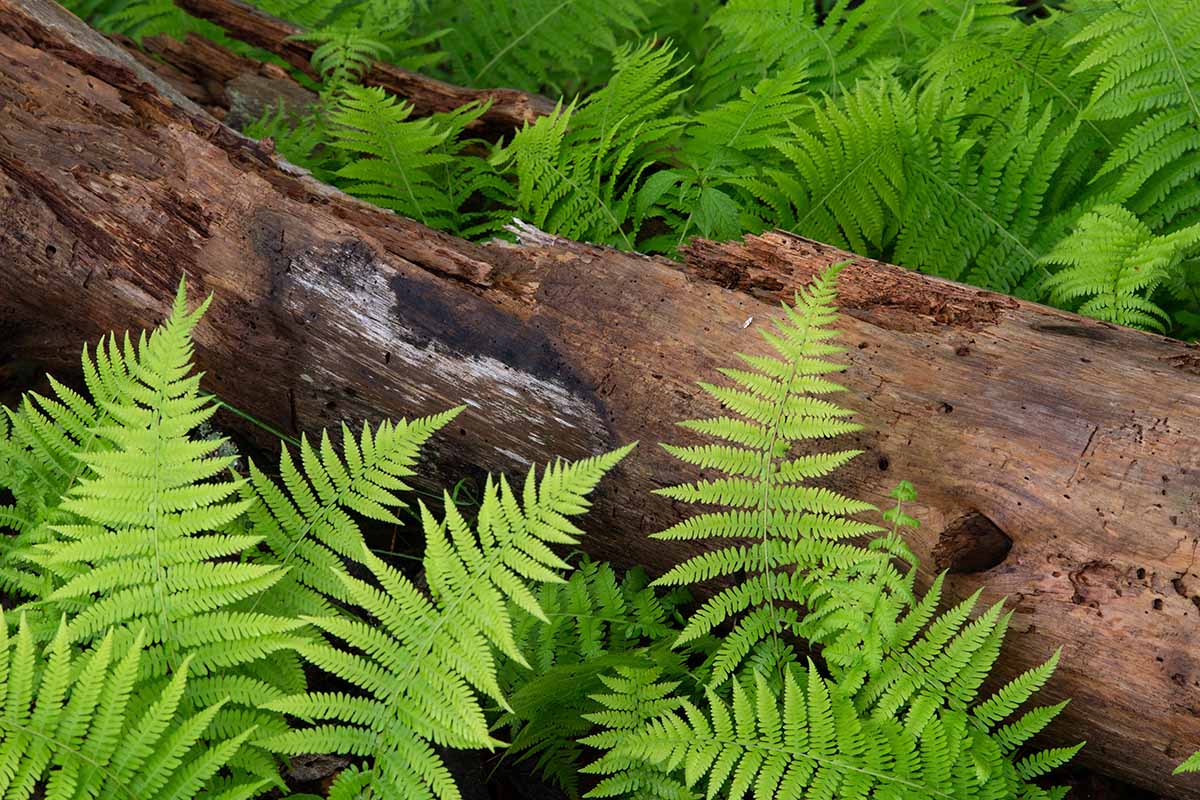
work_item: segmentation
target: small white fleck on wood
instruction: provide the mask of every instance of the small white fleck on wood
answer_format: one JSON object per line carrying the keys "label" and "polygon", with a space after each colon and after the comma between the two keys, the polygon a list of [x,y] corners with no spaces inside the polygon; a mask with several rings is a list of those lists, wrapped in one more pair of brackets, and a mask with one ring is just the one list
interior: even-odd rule
{"label": "small white fleck on wood", "polygon": [[750,315],[743,323],[741,327],[744,329],[748,328],[752,324],[754,317]]}

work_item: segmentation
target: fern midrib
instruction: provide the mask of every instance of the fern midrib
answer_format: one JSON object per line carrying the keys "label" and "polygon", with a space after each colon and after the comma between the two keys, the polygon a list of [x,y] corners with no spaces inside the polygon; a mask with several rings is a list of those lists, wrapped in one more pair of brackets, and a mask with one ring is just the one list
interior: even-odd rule
{"label": "fern midrib", "polygon": [[1042,270],[1046,278],[1051,277],[1051,273],[1039,261],[1037,256],[1017,237],[1004,225],[980,206],[968,195],[933,171],[920,164],[914,162],[914,167],[954,194],[973,209],[1002,235],[1013,243],[1026,256],[1031,266]]}
{"label": "fern midrib", "polygon": [[[775,602],[775,571],[769,546],[770,514],[769,502],[775,485],[774,479],[778,474],[778,466],[774,451],[779,438],[779,426],[786,406],[793,393],[792,388],[799,374],[798,358],[788,358],[789,371],[781,397],[776,407],[768,429],[771,433],[763,453],[764,462],[760,497],[757,510],[761,527],[760,552],[767,574],[767,604],[771,618],[771,637],[774,650],[779,651],[779,620]],[[800,348],[808,343],[812,328],[811,319],[806,313]]]}
{"label": "fern midrib", "polygon": [[527,38],[541,26],[567,6],[573,4],[576,0],[564,0],[560,4],[544,14],[541,18],[532,25],[522,34],[514,39],[498,51],[472,79],[472,83],[478,83],[482,76],[488,72],[490,68],[515,47]]}
{"label": "fern midrib", "polygon": [[66,744],[57,739],[31,727],[15,722],[0,714],[0,725],[12,731],[26,735],[44,741],[50,749],[69,754],[80,761],[95,769],[102,774],[132,800],[139,800],[130,787],[116,776],[105,766],[92,759],[76,748]]}
{"label": "fern midrib", "polygon": [[162,436],[163,408],[167,400],[165,385],[165,377],[159,373],[154,412],[154,450],[153,454],[154,476],[152,483],[153,499],[150,505],[154,547],[155,580],[155,594],[160,606],[160,613],[164,630],[163,644],[165,657],[168,667],[174,671],[174,641],[175,637],[165,590],[166,578],[161,556],[159,523],[161,514],[161,477],[163,473],[162,452]]}
{"label": "fern midrib", "polygon": [[1179,58],[1173,42],[1165,29],[1152,0],[1143,0],[1157,29],[1164,42],[1181,87],[1187,97],[1192,110],[1195,125],[1200,128],[1200,106],[1188,80],[1187,75]]}
{"label": "fern midrib", "polygon": [[393,165],[399,173],[405,188],[422,223],[428,225],[428,221],[416,196],[408,177],[407,172],[404,168],[395,144],[396,137],[392,136],[384,136]]}

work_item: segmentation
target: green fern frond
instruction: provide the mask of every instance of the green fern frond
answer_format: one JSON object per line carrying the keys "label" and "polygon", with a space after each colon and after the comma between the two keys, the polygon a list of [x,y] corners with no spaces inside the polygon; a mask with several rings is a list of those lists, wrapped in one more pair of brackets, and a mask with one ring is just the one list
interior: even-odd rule
{"label": "green fern frond", "polygon": [[917,112],[938,128],[930,148],[908,164],[911,183],[903,216],[906,221],[893,251],[897,262],[919,266],[933,273],[1011,293],[1036,267],[1042,203],[1076,130],[1073,126],[1057,132],[1052,131],[1053,106],[1036,113],[1028,97],[1023,97],[1004,123],[964,132],[955,124],[938,121],[955,116],[957,99],[944,99],[935,94],[920,99]]}
{"label": "green fern frond", "polygon": [[[254,731],[252,727],[214,738],[211,734],[221,703],[191,712],[185,700],[189,662],[185,659],[153,701],[141,707],[134,701],[144,654],[144,636],[139,633],[127,647],[119,647],[112,632],[97,641],[93,649],[81,656],[73,653],[66,624],[61,625],[42,653],[38,652],[30,626],[23,615],[15,632],[6,624],[0,627],[0,794],[14,800],[67,800],[84,797],[112,800],[146,800],[195,797],[230,765]],[[267,788],[267,780],[234,780],[218,777],[227,798],[252,798]]]}
{"label": "green fern frond", "polygon": [[63,508],[63,501],[81,478],[91,473],[83,456],[112,447],[96,430],[112,421],[107,408],[125,398],[133,381],[128,366],[137,360],[130,338],[102,337],[93,355],[85,346],[80,363],[89,398],[49,377],[53,397],[29,392],[16,410],[4,409],[0,422],[0,486],[9,490],[15,500],[9,507],[0,507],[0,527],[10,528],[13,535],[0,538],[0,586],[15,595],[34,599],[43,598],[62,581],[33,567],[31,559],[35,547],[59,540],[54,526],[80,522],[79,518]]}
{"label": "green fern frond", "polygon": [[546,467],[540,478],[531,470],[519,495],[504,478],[488,481],[474,528],[465,521],[448,494],[444,499],[444,518],[440,523],[422,504],[421,515],[427,543],[424,565],[430,596],[423,595],[405,576],[365,549],[361,561],[370,569],[379,587],[339,571],[339,604],[364,611],[376,620],[376,625],[342,616],[313,617],[310,621],[326,634],[325,640],[296,647],[307,661],[359,689],[362,697],[333,692],[309,693],[271,702],[268,708],[319,724],[264,739],[264,745],[284,754],[331,752],[374,757],[365,797],[458,798],[457,790],[431,744],[461,748],[493,748],[499,744],[490,734],[477,692],[507,708],[498,680],[493,648],[520,665],[528,663],[517,648],[509,604],[542,620],[546,617],[527,583],[562,582],[561,571],[569,566],[551,550],[553,544],[575,545],[580,531],[569,519],[588,508],[587,496],[607,471],[630,450],[626,448],[599,457]]}
{"label": "green fern frond", "polygon": [[108,420],[93,430],[107,443],[106,449],[78,454],[88,470],[67,493],[62,508],[81,522],[54,526],[59,542],[39,545],[29,558],[64,582],[36,606],[42,613],[74,613],[66,628],[73,642],[88,642],[100,637],[114,624],[132,632],[144,627],[148,632],[148,661],[154,674],[168,674],[187,653],[193,657],[193,670],[200,675],[227,659],[235,637],[216,646],[207,642],[210,630],[226,624],[252,641],[262,636],[263,653],[285,646],[298,623],[216,611],[258,594],[283,576],[279,568],[226,561],[256,545],[258,539],[225,532],[230,524],[244,513],[249,503],[236,498],[240,482],[223,477],[234,458],[214,455],[222,442],[191,437],[191,432],[215,413],[215,406],[198,392],[199,376],[191,373],[191,333],[208,303],[189,313],[182,283],[171,316],[161,328],[142,338],[125,364],[131,378],[123,396],[107,403]]}
{"label": "green fern frond", "polygon": [[335,109],[330,113],[330,146],[346,154],[349,161],[335,172],[336,184],[349,193],[436,227],[453,228],[457,221],[459,208],[474,187],[460,188],[457,178],[463,174],[464,157],[459,154],[462,144],[458,139],[466,126],[483,112],[483,107],[472,105],[451,114],[411,120],[412,106],[397,99],[378,87],[346,86]]}
{"label": "green fern frond", "polygon": [[367,32],[354,27],[333,26],[297,34],[291,38],[317,45],[311,57],[312,66],[322,78],[322,94],[334,97],[357,87],[357,83],[376,61],[385,60],[393,54],[390,47]]}
{"label": "green fern frond", "polygon": [[1173,774],[1180,774],[1200,772],[1200,751],[1198,751],[1183,762],[1174,770]]}
{"label": "green fern frond", "polygon": [[1107,3],[1089,3],[1080,13],[1094,9],[1100,13],[1068,44],[1080,48],[1082,57],[1074,72],[1095,77],[1085,115],[1094,120],[1122,120],[1130,123],[1095,179],[1099,181],[1112,173],[1118,180],[1105,194],[1108,202],[1123,204],[1159,231],[1199,221],[1200,189],[1197,185],[1200,174],[1200,19],[1191,0],[1119,0]]}
{"label": "green fern frond", "polygon": [[777,146],[787,166],[770,173],[778,198],[765,189],[762,193],[787,227],[824,241],[843,243],[858,252],[882,252],[898,234],[907,184],[905,143],[916,139],[914,110],[907,94],[895,82],[862,83],[836,101],[828,98],[816,116],[812,130],[793,125],[790,135],[778,138]]}
{"label": "green fern frond", "polygon": [[652,667],[618,667],[613,674],[600,677],[606,691],[593,695],[592,699],[600,708],[585,717],[588,721],[605,729],[582,740],[583,744],[604,752],[598,759],[583,769],[584,773],[603,776],[599,783],[587,793],[586,797],[644,798],[648,800],[697,800],[698,796],[667,770],[648,760],[625,752],[621,745],[630,737],[637,735],[647,724],[678,709],[684,700],[674,694],[680,683],[662,679],[660,671]]}
{"label": "green fern frond", "polygon": [[442,41],[450,55],[451,78],[468,85],[505,85],[537,92],[548,86],[561,96],[590,87],[576,76],[605,74],[621,44],[641,38],[637,33],[647,26],[647,15],[663,0],[527,0],[518,4],[488,0],[440,0],[432,5],[429,17],[448,30]]}
{"label": "green fern frond", "polygon": [[707,393],[739,417],[726,416],[683,423],[687,427],[728,442],[721,446],[669,447],[669,452],[687,462],[729,475],[658,490],[660,494],[682,502],[728,507],[729,511],[709,512],[666,530],[655,537],[728,540],[733,534],[744,537],[745,544],[725,544],[673,567],[655,583],[662,585],[683,585],[747,574],[741,583],[718,591],[692,617],[677,641],[682,644],[706,634],[727,620],[736,620],[717,651],[712,682],[717,686],[734,673],[757,644],[789,634],[797,625],[796,605],[805,605],[813,588],[804,576],[825,569],[875,569],[890,556],[847,541],[879,529],[848,518],[873,507],[828,489],[805,485],[806,480],[824,475],[853,456],[853,452],[792,456],[799,443],[817,441],[857,430],[847,411],[820,397],[842,389],[826,377],[845,368],[826,358],[843,350],[829,342],[837,333],[830,327],[836,316],[833,303],[840,265],[834,265],[796,296],[796,301],[764,336],[777,355],[743,358],[750,370],[722,370],[735,386],[730,388],[700,384]]}
{"label": "green fern frond", "polygon": [[1015,5],[1007,0],[969,0],[965,2],[918,0],[867,0],[863,2],[836,1],[818,18],[817,5],[786,0],[730,0],[711,16],[708,25],[718,30],[718,38],[701,65],[700,98],[705,106],[725,99],[766,76],[798,70],[808,75],[815,91],[836,97],[876,70],[880,64],[902,52],[908,62],[918,62],[949,39],[1016,28]]}
{"label": "green fern frond", "polygon": [[599,709],[590,696],[603,690],[602,676],[620,668],[657,667],[665,677],[683,680],[687,668],[683,657],[662,646],[678,633],[679,605],[688,599],[684,591],[658,596],[641,570],[630,571],[619,579],[610,565],[583,560],[564,584],[544,584],[536,596],[547,620],[542,621],[528,614],[517,614],[513,632],[519,650],[529,660],[529,668],[502,659],[499,670],[499,683],[513,710],[501,714],[494,727],[507,727],[512,737],[507,751],[523,759],[536,758],[538,771],[574,797],[578,797],[582,750],[577,741],[594,730],[586,715]]}
{"label": "green fern frond", "polygon": [[182,40],[189,34],[197,34],[220,41],[226,40],[221,29],[209,22],[189,15],[171,0],[118,0],[112,3],[82,3],[81,6],[106,7],[107,11],[97,17],[95,25],[104,30],[129,36],[140,43],[146,36],[165,35]]}
{"label": "green fern frond", "polygon": [[[901,534],[902,527],[919,527],[919,521],[903,513],[903,503],[916,499],[915,489],[905,481],[891,493],[898,503],[882,515],[893,527],[887,535],[877,537],[868,543],[867,549],[884,556],[878,560],[857,562],[848,568],[819,570],[810,575],[806,614],[795,631],[804,640],[816,646],[834,678],[845,688],[878,672],[891,651],[908,644],[912,631],[923,625],[936,607],[940,580],[936,581],[933,596],[917,603],[914,587],[918,559],[908,547]],[[908,565],[907,570],[901,572],[900,565]]]}
{"label": "green fern frond", "polygon": [[617,54],[617,69],[610,83],[578,105],[558,106],[555,111],[517,132],[511,143],[492,158],[493,165],[513,173],[517,184],[516,204],[519,215],[545,231],[576,239],[633,248],[642,215],[636,214],[634,206],[653,147],[678,127],[675,118],[662,115],[679,95],[673,71],[676,65],[675,51],[668,46],[646,47],[622,50]]}
{"label": "green fern frond", "polygon": [[804,76],[797,70],[761,80],[732,99],[696,115],[689,121],[675,157],[680,166],[656,172],[647,179],[638,199],[639,219],[661,216],[672,233],[640,244],[644,250],[671,252],[683,245],[691,234],[720,239],[733,238],[745,229],[760,230],[766,225],[757,218],[770,215],[759,211],[761,176],[774,153],[773,146],[795,120],[809,112],[809,102],[802,92]]}
{"label": "green fern frond", "polygon": [[1182,261],[1200,251],[1200,223],[1157,237],[1147,225],[1124,207],[1103,205],[1083,216],[1074,231],[1058,243],[1042,260],[1049,267],[1061,267],[1045,280],[1044,287],[1053,302],[1061,306],[1076,307],[1079,313],[1115,323],[1165,332],[1170,316],[1151,299],[1156,290],[1176,274]]}
{"label": "green fern frond", "polygon": [[[256,548],[262,539],[241,533],[235,525],[250,503],[237,497],[242,482],[226,477],[234,457],[216,455],[224,441],[199,438],[192,432],[215,413],[215,405],[198,391],[199,376],[191,370],[191,333],[208,304],[189,312],[182,282],[170,318],[158,329],[113,357],[114,347],[103,348],[108,358],[87,381],[101,393],[90,401],[105,413],[89,431],[103,446],[79,448],[75,456],[82,466],[63,496],[51,539],[28,546],[22,559],[47,578],[51,589],[21,608],[41,635],[48,635],[61,615],[69,617],[62,630],[70,643],[84,645],[113,635],[116,647],[125,648],[144,629],[147,643],[141,663],[144,694],[151,695],[189,662],[188,703],[207,696],[214,703],[232,697],[235,701],[214,711],[213,731],[225,731],[238,721],[251,721],[264,732],[286,727],[280,715],[256,711],[257,702],[285,690],[291,649],[303,639],[303,620],[256,613],[250,604],[285,574],[280,567],[236,560]],[[265,777],[275,776],[276,766],[267,753],[245,748],[235,757],[239,766]],[[43,406],[68,432],[80,422],[60,408]],[[239,682],[261,664],[272,663],[250,692]],[[79,413],[88,413],[82,400],[71,400]]]}
{"label": "green fern frond", "polygon": [[382,423],[373,430],[365,423],[357,436],[343,424],[340,451],[325,432],[317,448],[302,436],[299,465],[286,448],[282,452],[279,467],[282,489],[251,460],[248,477],[257,502],[248,509],[253,532],[262,538],[270,553],[268,562],[286,568],[289,573],[264,596],[265,605],[286,616],[331,614],[333,610],[327,598],[340,596],[342,589],[336,573],[348,562],[362,561],[362,534],[351,512],[378,522],[399,524],[395,512],[407,506],[395,495],[410,489],[404,479],[412,476],[421,446],[460,412],[461,408],[408,422]]}
{"label": "green fern frond", "polygon": [[671,684],[659,685],[658,717],[640,725],[624,720],[633,690],[646,690],[628,681],[616,685],[622,694],[596,698],[614,711],[612,729],[588,742],[607,751],[588,771],[612,776],[588,796],[605,797],[609,780],[622,789],[630,784],[623,776],[652,768],[678,778],[689,788],[704,786],[705,796],[752,797],[756,800],[797,800],[808,797],[867,797],[915,800],[1048,798],[1046,791],[1025,782],[1070,756],[1069,748],[1039,753],[1012,765],[988,736],[971,730],[965,714],[947,710],[931,716],[918,727],[893,719],[861,718],[838,685],[825,679],[811,662],[806,670],[788,670],[781,696],[770,688],[763,674],[734,684],[729,702],[710,689],[702,706],[670,695]]}

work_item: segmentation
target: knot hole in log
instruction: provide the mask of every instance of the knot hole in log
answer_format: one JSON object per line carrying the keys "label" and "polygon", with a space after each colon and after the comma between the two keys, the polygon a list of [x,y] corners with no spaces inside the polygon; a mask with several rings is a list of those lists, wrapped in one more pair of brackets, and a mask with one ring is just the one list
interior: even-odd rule
{"label": "knot hole in log", "polygon": [[1012,547],[1012,539],[987,516],[973,510],[951,521],[941,533],[933,552],[935,563],[939,570],[947,570],[951,573],[979,573],[999,565],[1004,561]]}

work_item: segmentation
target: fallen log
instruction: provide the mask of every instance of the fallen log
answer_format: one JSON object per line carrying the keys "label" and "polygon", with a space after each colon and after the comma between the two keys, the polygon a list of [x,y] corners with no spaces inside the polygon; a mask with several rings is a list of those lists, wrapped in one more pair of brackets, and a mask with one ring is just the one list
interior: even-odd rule
{"label": "fallen log", "polygon": [[113,35],[108,36],[191,101],[195,102],[211,115],[230,126],[239,129],[282,106],[290,116],[301,117],[318,101],[317,94],[302,87],[282,68],[275,64],[255,61],[236,54],[208,39],[189,32],[182,41],[165,35],[146,37],[139,44],[125,36]]}
{"label": "fallen log", "polygon": [[[367,85],[381,87],[413,104],[417,117],[451,110],[469,102],[489,103],[488,109],[470,128],[483,136],[494,140],[553,110],[553,104],[545,97],[513,89],[501,88],[475,89],[456,86],[382,62],[374,64],[361,80]],[[294,25],[266,14],[238,0],[176,0],[177,5],[189,13],[218,25],[235,38],[273,53],[294,67],[314,78],[318,75],[309,63],[318,44],[293,37],[303,31]]]}
{"label": "fallen log", "polygon": [[837,476],[846,492],[881,503],[898,478],[912,479],[921,493],[915,546],[930,571],[951,569],[950,592],[1008,598],[1015,615],[1002,674],[1011,677],[1064,646],[1063,666],[1043,699],[1075,698],[1049,740],[1090,740],[1081,762],[1175,798],[1200,798],[1200,780],[1169,773],[1200,741],[1200,349],[918,274],[778,232],[723,244],[696,242],[682,264],[561,240],[522,227],[520,244],[464,242],[347,197],[313,180],[213,119],[116,47],[46,0],[0,0],[0,361],[21,360],[61,371],[73,369],[80,343],[111,329],[154,325],[161,318],[180,277],[217,299],[196,337],[207,385],[233,404],[288,432],[313,431],[341,420],[423,414],[466,402],[468,408],[431,449],[430,476],[452,480],[468,469],[513,470],[558,456],[574,458],[638,439],[644,444],[606,481],[590,523],[593,554],[659,571],[696,551],[646,539],[687,511],[648,493],[688,474],[654,444],[684,438],[672,422],[717,411],[695,385],[740,352],[763,351],[757,331],[779,312],[777,304],[829,262],[852,259],[840,285],[850,404],[866,427],[855,444],[867,452]]}

